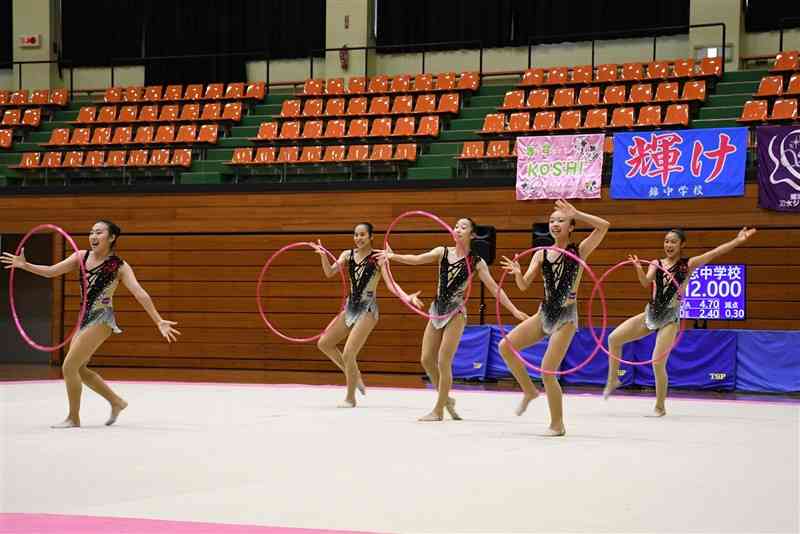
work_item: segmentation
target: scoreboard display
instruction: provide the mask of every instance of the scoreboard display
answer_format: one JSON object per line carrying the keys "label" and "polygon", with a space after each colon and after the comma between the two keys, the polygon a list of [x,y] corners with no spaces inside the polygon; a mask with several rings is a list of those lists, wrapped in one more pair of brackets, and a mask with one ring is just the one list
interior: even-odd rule
{"label": "scoreboard display", "polygon": [[681,306],[681,319],[730,320],[746,320],[746,269],[744,264],[708,264],[694,270],[686,286]]}

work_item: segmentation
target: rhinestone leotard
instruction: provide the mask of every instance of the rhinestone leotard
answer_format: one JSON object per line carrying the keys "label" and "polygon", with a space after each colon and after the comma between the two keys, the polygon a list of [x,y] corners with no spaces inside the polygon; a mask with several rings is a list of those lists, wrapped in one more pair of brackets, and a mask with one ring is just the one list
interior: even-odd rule
{"label": "rhinestone leotard", "polygon": [[350,291],[345,312],[345,320],[346,326],[350,327],[355,324],[360,316],[366,312],[372,313],[377,320],[379,314],[375,291],[380,270],[377,261],[377,254],[375,250],[359,261],[355,261],[355,250],[351,250],[348,262],[348,268],[350,283]]}
{"label": "rhinestone leotard", "polygon": [[[645,310],[645,324],[649,330],[657,330],[668,324],[678,321],[680,316],[680,296],[678,292],[678,288],[665,274],[662,270],[658,269],[654,280],[651,299]],[[687,258],[680,258],[667,270],[674,279],[678,286],[682,286],[688,275],[689,270]],[[657,260],[658,265],[662,266],[661,260]]]}
{"label": "rhinestone leotard", "polygon": [[[547,250],[543,250],[543,256],[542,271],[544,287],[544,299],[539,308],[541,314],[543,330],[548,335],[557,330],[566,323],[573,322],[577,327],[576,287],[582,271],[581,265],[576,261],[562,252],[555,261],[550,261],[547,256]],[[578,247],[571,243],[565,249],[579,257]]]}
{"label": "rhinestone leotard", "polygon": [[[466,312],[463,307],[469,274],[466,261],[469,257],[471,269],[474,273],[480,257],[471,253],[451,264],[448,257],[448,248],[443,246],[443,253],[440,262],[437,295],[430,307],[429,313],[433,315],[446,316],[456,309],[461,308],[462,312],[466,318]],[[454,314],[446,319],[431,319],[431,323],[435,328],[440,329],[447,325],[452,318],[458,314]]]}
{"label": "rhinestone leotard", "polygon": [[[108,324],[114,333],[121,333],[114,316],[112,299],[119,282],[118,271],[125,262],[113,253],[100,264],[91,269],[87,269],[88,292],[86,310],[86,314],[81,324],[81,330],[95,324],[102,323]],[[82,261],[85,266],[91,252],[87,251]],[[83,288],[81,284],[81,293],[83,298]]]}

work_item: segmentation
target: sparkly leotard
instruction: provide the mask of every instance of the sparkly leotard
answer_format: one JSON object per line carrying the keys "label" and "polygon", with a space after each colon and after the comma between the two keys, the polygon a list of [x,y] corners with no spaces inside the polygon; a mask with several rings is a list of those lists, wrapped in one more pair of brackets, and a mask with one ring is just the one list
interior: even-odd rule
{"label": "sparkly leotard", "polygon": [[[468,282],[469,273],[466,262],[468,256],[471,263],[472,272],[476,269],[480,257],[471,253],[455,262],[450,264],[448,257],[448,250],[445,245],[440,263],[437,295],[429,309],[429,314],[443,316],[448,315],[458,308],[466,320],[466,310],[464,306],[464,299]],[[443,329],[457,313],[453,313],[449,318],[431,318],[430,323],[437,329]]]}
{"label": "sparkly leotard", "polygon": [[[113,308],[112,299],[119,282],[118,272],[125,262],[113,253],[100,264],[91,269],[87,269],[88,285],[88,293],[85,317],[81,324],[81,330],[96,324],[107,324],[116,335],[123,331],[116,324]],[[84,267],[91,252],[87,251],[83,259]],[[81,285],[81,292],[83,297],[83,285]]]}
{"label": "sparkly leotard", "polygon": [[353,326],[364,313],[372,313],[375,319],[379,318],[379,313],[375,290],[377,285],[380,271],[377,262],[377,253],[373,251],[358,262],[355,259],[355,250],[351,250],[348,262],[348,267],[351,291],[347,301],[345,312],[345,323],[347,327]]}
{"label": "sparkly leotard", "polygon": [[[543,257],[542,270],[545,296],[538,310],[541,315],[543,331],[549,336],[567,323],[572,323],[578,326],[578,318],[576,296],[576,291],[582,270],[582,266],[578,262],[562,253],[555,261],[549,261],[546,249]],[[570,243],[565,249],[577,256],[579,255],[578,247]]]}
{"label": "sparkly leotard", "polygon": [[[652,296],[645,309],[645,325],[650,330],[657,330],[671,323],[680,321],[680,294],[674,283],[659,269],[654,280]],[[680,287],[686,279],[689,271],[687,258],[681,258],[671,267],[667,270]],[[662,261],[657,260],[659,267]]]}

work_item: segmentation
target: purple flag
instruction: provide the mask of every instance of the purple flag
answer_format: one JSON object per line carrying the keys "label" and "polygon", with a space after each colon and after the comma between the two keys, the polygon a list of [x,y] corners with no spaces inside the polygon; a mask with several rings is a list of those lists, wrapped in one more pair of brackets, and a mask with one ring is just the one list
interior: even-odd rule
{"label": "purple flag", "polygon": [[759,206],[767,209],[800,213],[800,125],[791,126],[759,126],[756,130],[758,155]]}

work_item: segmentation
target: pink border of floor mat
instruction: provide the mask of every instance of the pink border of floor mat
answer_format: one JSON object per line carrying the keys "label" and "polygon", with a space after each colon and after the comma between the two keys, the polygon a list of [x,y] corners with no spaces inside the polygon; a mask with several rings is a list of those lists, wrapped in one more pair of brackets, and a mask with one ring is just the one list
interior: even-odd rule
{"label": "pink border of floor mat", "polygon": [[0,533],[29,533],[34,532],[44,534],[97,534],[102,533],[127,534],[198,534],[204,533],[212,534],[370,534],[363,532],[353,531],[312,529],[194,522],[110,517],[45,514],[1,513],[0,518]]}

